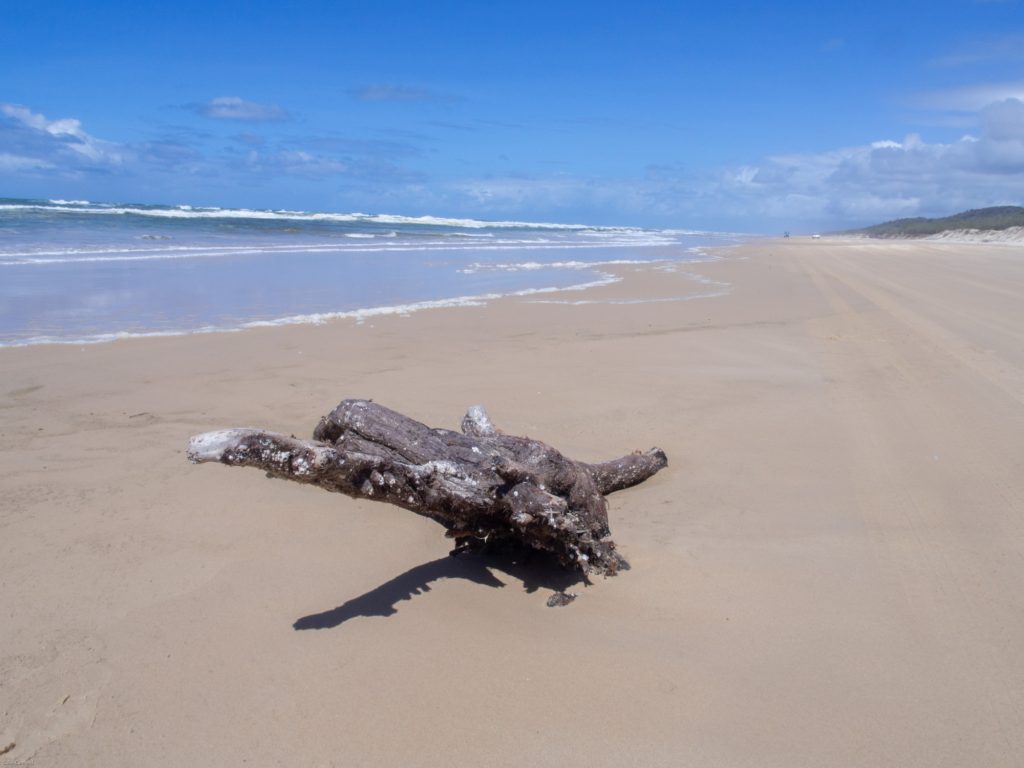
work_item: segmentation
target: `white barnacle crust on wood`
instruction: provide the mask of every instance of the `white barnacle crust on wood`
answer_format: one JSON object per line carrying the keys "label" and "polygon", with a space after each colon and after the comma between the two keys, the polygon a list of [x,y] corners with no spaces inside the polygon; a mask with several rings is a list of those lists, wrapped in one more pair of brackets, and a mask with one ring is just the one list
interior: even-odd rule
{"label": "white barnacle crust on wood", "polygon": [[514,544],[552,553],[566,566],[612,575],[628,566],[610,538],[605,495],[643,482],[668,464],[665,453],[656,448],[595,465],[574,461],[540,441],[504,434],[493,425],[483,406],[472,406],[462,421],[462,432],[432,428],[369,400],[345,400],[319,422],[310,441],[252,428],[225,429],[192,437],[186,455],[192,463],[218,462],[230,465],[257,467],[271,476],[307,483],[354,497],[388,502],[439,522],[457,542],[456,553],[475,547]]}

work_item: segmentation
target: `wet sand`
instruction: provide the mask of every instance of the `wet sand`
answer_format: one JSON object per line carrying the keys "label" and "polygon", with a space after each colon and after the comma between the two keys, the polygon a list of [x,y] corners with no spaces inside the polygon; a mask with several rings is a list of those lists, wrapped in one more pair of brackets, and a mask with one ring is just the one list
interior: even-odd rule
{"label": "wet sand", "polygon": [[[581,293],[545,297],[587,304],[537,304],[524,297],[403,317],[94,345],[0,349],[0,746],[0,766],[276,765],[805,766],[1019,766],[1024,762],[1024,250],[1015,246],[793,239],[722,250],[723,260],[672,271],[618,267],[623,282]],[[610,496],[612,534],[634,569],[587,586],[550,567],[474,557],[450,558],[440,527],[407,512],[219,466],[186,464],[187,436],[225,426],[259,426],[300,435],[345,397],[370,397],[435,426],[456,427],[467,406],[482,402],[502,429],[546,440],[574,457],[596,461],[658,444],[671,466],[641,486]],[[581,594],[569,607],[547,608],[545,598],[562,587]]]}

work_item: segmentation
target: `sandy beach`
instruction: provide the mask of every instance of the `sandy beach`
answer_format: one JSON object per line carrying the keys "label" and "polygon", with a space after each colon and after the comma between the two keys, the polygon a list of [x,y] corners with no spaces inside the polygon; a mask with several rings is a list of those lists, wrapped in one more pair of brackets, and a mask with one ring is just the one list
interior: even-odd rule
{"label": "sandy beach", "polygon": [[[722,249],[719,262],[614,268],[622,282],[582,292],[504,299],[490,304],[327,324],[118,342],[0,349],[0,752],[0,766],[567,766],[958,766],[1021,766],[1024,754],[1024,250],[1001,245],[792,239]],[[660,445],[671,465],[645,484],[609,497],[612,532],[633,570],[586,586],[548,566],[522,567],[475,556],[449,559],[441,527],[406,511],[265,478],[258,472],[185,462],[188,436],[227,426],[257,426],[307,436],[321,415],[348,396],[371,398],[434,426],[456,428],[467,407],[482,402],[501,429],[546,440],[571,456],[593,462]],[[546,596],[564,587],[581,595],[570,607],[547,608]]]}

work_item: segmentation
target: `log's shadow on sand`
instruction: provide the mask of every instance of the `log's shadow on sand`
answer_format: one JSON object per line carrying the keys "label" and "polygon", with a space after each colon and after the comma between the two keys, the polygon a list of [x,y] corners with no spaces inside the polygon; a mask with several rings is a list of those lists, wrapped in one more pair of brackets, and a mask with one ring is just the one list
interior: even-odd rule
{"label": "log's shadow on sand", "polygon": [[365,593],[327,611],[302,617],[293,624],[295,630],[326,629],[334,628],[356,617],[387,617],[396,614],[398,603],[429,592],[433,582],[445,579],[462,579],[493,588],[500,588],[507,585],[492,572],[498,571],[522,582],[524,590],[530,594],[542,589],[561,591],[586,582],[582,574],[565,570],[554,561],[540,553],[527,552],[510,554],[463,554],[456,557],[447,556],[417,566]]}

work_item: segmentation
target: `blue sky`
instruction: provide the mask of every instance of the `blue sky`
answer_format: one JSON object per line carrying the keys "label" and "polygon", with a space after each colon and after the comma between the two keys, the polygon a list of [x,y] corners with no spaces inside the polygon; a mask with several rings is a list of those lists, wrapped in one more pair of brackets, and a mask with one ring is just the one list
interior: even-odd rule
{"label": "blue sky", "polygon": [[1024,203],[1024,5],[1016,1],[805,3],[490,2],[125,3],[5,3],[0,12],[0,196],[57,198],[645,225],[758,232],[839,228],[910,215],[940,215],[971,207]]}

